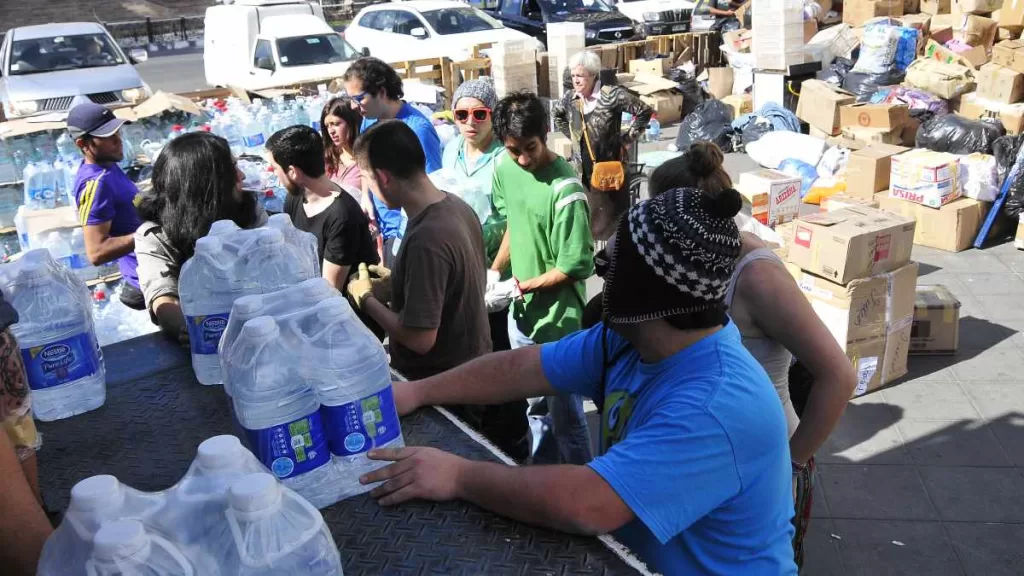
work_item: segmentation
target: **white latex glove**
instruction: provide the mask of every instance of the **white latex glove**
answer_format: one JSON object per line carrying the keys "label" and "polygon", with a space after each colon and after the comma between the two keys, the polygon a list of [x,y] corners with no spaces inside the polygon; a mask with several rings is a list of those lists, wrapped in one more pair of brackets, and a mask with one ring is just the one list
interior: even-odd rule
{"label": "white latex glove", "polygon": [[488,313],[498,312],[505,309],[510,305],[512,301],[522,296],[518,283],[514,278],[502,282],[497,282],[493,285],[489,286],[485,294],[485,301]]}
{"label": "white latex glove", "polygon": [[498,271],[487,269],[486,272],[486,285],[485,292],[489,292],[500,280],[500,274]]}

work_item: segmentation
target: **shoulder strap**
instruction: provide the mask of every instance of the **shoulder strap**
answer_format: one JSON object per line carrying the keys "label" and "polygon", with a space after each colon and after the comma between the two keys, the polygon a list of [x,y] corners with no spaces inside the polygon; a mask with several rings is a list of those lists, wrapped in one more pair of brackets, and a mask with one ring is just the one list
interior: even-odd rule
{"label": "shoulder strap", "polygon": [[589,132],[587,128],[587,123],[582,100],[579,100],[579,107],[581,115],[581,121],[584,138],[592,164],[597,162],[592,147],[589,137]]}

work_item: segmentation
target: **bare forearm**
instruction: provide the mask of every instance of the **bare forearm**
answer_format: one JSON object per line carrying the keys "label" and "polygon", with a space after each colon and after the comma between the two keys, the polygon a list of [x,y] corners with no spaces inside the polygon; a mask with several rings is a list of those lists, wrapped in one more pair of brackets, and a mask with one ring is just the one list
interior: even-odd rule
{"label": "bare forearm", "polygon": [[497,404],[532,397],[552,395],[555,391],[544,375],[540,359],[540,347],[533,346],[511,351],[499,352],[486,355],[441,374],[415,383],[414,388],[419,397],[418,405],[471,404]]}
{"label": "bare forearm", "polygon": [[837,424],[849,400],[856,385],[856,375],[851,366],[847,365],[841,369],[819,375],[812,372],[814,380],[801,420],[790,441],[791,458],[798,463],[806,463],[823,444]]}
{"label": "bare forearm", "polygon": [[349,274],[350,266],[346,265],[337,265],[323,259],[321,268],[323,277],[327,280],[330,285],[336,289],[341,290],[345,287],[345,282]]}
{"label": "bare forearm", "polygon": [[508,267],[510,263],[510,234],[507,227],[499,249],[491,266],[491,269],[503,273]]}
{"label": "bare forearm", "polygon": [[94,265],[102,265],[117,259],[130,253],[134,250],[135,246],[134,241],[134,236],[129,234],[125,236],[109,237],[98,243],[91,243],[87,247],[87,255],[90,261]]}
{"label": "bare forearm", "polygon": [[0,491],[0,542],[4,542],[0,549],[0,565],[5,566],[5,573],[18,574],[35,574],[37,565],[44,543],[51,533],[52,528],[23,473],[13,448],[6,434],[0,431],[0,478],[4,478],[4,489]]}
{"label": "bare forearm", "polygon": [[567,465],[512,467],[495,463],[468,461],[459,477],[458,497],[500,515],[526,523],[569,533],[595,535],[608,531],[599,526],[586,520],[587,512],[577,496],[575,483],[567,481],[567,476],[593,472],[581,466]]}
{"label": "bare forearm", "polygon": [[386,332],[392,340],[421,355],[427,354],[433,347],[436,340],[436,330],[432,331],[435,337],[429,337],[426,333],[431,331],[420,329],[411,328],[402,324],[400,317],[387,306],[374,297],[368,297],[362,306],[362,310],[380,325]]}
{"label": "bare forearm", "polygon": [[521,280],[519,284],[521,290],[524,294],[528,293],[554,290],[576,282],[576,279],[568,275],[556,268],[555,268],[539,276],[525,281]]}

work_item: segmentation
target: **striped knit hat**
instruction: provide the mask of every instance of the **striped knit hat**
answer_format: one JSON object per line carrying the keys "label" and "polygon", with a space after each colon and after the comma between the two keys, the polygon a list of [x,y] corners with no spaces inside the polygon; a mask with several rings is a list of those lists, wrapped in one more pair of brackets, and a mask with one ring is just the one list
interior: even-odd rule
{"label": "striped knit hat", "polygon": [[711,196],[693,188],[681,188],[668,191],[631,209],[619,224],[612,260],[605,281],[604,307],[607,318],[614,323],[629,324],[673,316],[721,311],[724,322],[724,299],[740,248],[740,235],[733,218],[743,205],[740,195],[732,189]]}

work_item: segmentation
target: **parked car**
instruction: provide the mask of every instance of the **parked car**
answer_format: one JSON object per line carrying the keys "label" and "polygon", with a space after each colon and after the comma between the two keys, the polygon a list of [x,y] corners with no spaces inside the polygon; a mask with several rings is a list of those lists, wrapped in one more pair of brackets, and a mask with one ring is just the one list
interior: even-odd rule
{"label": "parked car", "polygon": [[606,44],[630,40],[642,39],[645,35],[629,18],[620,12],[606,0],[482,0],[484,8],[504,23],[506,27],[522,31],[547,44],[546,27],[547,23],[568,22],[581,22],[585,25],[586,45]]}
{"label": "parked car", "polygon": [[[478,44],[511,40],[532,40],[530,35],[506,27],[498,20],[467,4],[453,0],[413,0],[372,5],[361,10],[345,30],[345,37],[354,47],[366,49],[373,55],[388,62],[427,58],[446,57],[456,60],[465,60],[472,56],[473,47]],[[536,50],[544,51],[544,45],[534,39]]]}
{"label": "parked car", "polygon": [[270,0],[236,0],[233,4],[212,6],[205,12],[204,69],[207,83],[213,86],[232,86],[250,90],[257,90],[332,79],[342,76],[351,62],[361,55],[336,31],[326,23],[320,4],[315,2]]}
{"label": "parked car", "polygon": [[105,28],[97,23],[60,23],[15,28],[7,31],[0,49],[0,104],[5,118],[10,119],[69,110],[76,101],[84,98],[100,104],[113,106],[140,102],[151,95],[151,91],[132,65],[149,57],[144,50],[133,50],[127,57]]}
{"label": "parked car", "polygon": [[621,13],[627,16],[637,25],[642,28],[646,35],[664,35],[689,32],[691,28],[691,16],[696,3],[689,0],[615,0],[615,5]]}

